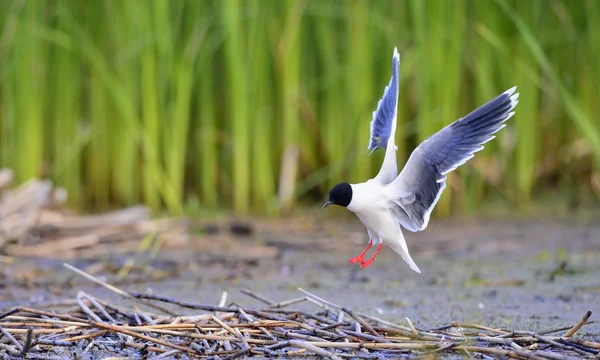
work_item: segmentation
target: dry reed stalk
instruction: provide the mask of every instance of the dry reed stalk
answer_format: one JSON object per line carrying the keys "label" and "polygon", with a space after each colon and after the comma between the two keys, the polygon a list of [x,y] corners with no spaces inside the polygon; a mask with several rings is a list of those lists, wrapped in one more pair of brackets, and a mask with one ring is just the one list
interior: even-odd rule
{"label": "dry reed stalk", "polygon": [[[418,330],[409,320],[409,328],[350,310],[303,290],[305,297],[278,302],[246,289],[243,293],[264,303],[266,307],[256,309],[225,306],[224,300],[217,306],[194,303],[157,295],[127,293],[101,281],[106,287],[137,301],[144,300],[145,305],[158,301],[194,311],[194,315],[176,313],[161,315],[145,313],[136,308],[130,309],[114,305],[88,294],[80,293],[78,307],[69,313],[57,313],[21,306],[0,315],[0,326],[9,343],[0,344],[3,351],[15,356],[40,356],[51,348],[78,349],[91,353],[101,348],[103,352],[118,354],[124,349],[129,348],[164,358],[178,354],[184,354],[192,358],[224,357],[230,359],[251,355],[288,357],[293,356],[320,356],[334,359],[391,356],[399,352],[420,355],[447,353],[481,354],[491,356],[501,356],[519,359],[547,359],[596,358],[600,352],[600,343],[571,337],[580,329],[589,323],[590,312],[562,337],[542,335],[565,330],[555,329],[539,333],[528,331],[512,331],[508,329],[498,329],[478,324],[453,323],[433,330]],[[281,308],[306,300],[318,307],[318,313]],[[480,330],[479,336],[466,335],[461,332],[449,334],[447,330],[464,328]],[[95,283],[99,280],[79,269],[67,267]],[[344,314],[350,315],[350,319],[344,320]],[[368,333],[360,332],[361,328],[367,329]]]}

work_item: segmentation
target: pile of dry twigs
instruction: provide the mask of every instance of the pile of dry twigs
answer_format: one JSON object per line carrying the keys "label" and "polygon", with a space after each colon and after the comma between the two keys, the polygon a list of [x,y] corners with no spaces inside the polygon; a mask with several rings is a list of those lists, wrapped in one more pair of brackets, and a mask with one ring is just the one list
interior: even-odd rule
{"label": "pile of dry twigs", "polygon": [[[130,308],[122,307],[80,291],[75,300],[41,310],[21,306],[0,315],[0,350],[12,356],[52,358],[56,357],[95,358],[99,356],[124,355],[132,357],[233,359],[246,356],[258,356],[267,357],[318,356],[336,359],[394,357],[408,354],[417,355],[452,353],[472,357],[477,354],[482,357],[499,356],[523,359],[549,359],[598,358],[600,343],[590,340],[572,338],[576,332],[588,323],[591,312],[587,313],[579,323],[573,326],[541,332],[521,331],[492,328],[476,324],[454,323],[434,329],[417,329],[407,317],[405,326],[347,309],[302,289],[300,298],[277,302],[246,289],[241,291],[265,304],[257,309],[231,303],[227,305],[227,293],[223,294],[220,305],[214,306],[187,302],[157,295],[125,292],[72,266],[64,264],[69,269],[133,302]],[[302,308],[316,307],[316,311],[290,309],[292,305]],[[49,311],[63,305],[63,311]]]}

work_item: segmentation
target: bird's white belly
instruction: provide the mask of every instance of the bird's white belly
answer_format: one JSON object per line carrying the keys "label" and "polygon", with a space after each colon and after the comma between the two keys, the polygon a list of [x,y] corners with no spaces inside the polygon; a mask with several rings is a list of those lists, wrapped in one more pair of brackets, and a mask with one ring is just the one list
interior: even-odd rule
{"label": "bird's white belly", "polygon": [[379,242],[384,242],[387,240],[394,240],[398,236],[399,226],[398,224],[391,214],[389,210],[383,207],[375,207],[369,211],[369,209],[364,211],[356,212],[356,214],[361,221],[369,231],[372,236]]}
{"label": "bird's white belly", "polygon": [[390,204],[381,186],[376,182],[371,180],[364,183],[357,184],[353,184],[353,195],[351,203],[347,207],[350,211],[354,212],[369,231],[370,236],[376,241],[382,242],[387,239],[395,238],[399,229],[397,223],[390,210]]}

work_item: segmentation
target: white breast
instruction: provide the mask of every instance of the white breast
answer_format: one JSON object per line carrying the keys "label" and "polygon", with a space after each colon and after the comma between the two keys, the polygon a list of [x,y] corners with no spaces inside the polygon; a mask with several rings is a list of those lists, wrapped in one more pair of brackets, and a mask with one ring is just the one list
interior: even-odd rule
{"label": "white breast", "polygon": [[373,181],[359,184],[351,184],[353,192],[351,201],[347,208],[355,213],[367,228],[372,240],[389,246],[403,258],[415,272],[421,273],[419,269],[410,256],[398,219],[395,218],[390,207],[392,205],[385,192],[385,188]]}
{"label": "white breast", "polygon": [[382,187],[374,181],[369,181],[364,183],[356,184],[351,184],[353,190],[352,199],[347,208],[355,213],[372,234],[378,236],[380,241],[383,241],[382,237],[395,229],[395,222],[390,212],[389,203],[382,191]]}

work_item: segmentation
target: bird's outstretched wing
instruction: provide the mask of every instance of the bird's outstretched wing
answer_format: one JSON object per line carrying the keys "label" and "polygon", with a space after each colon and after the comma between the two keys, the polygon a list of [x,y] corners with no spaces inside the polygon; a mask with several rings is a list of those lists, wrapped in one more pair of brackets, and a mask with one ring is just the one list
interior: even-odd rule
{"label": "bird's outstretched wing", "polygon": [[421,231],[427,227],[430,214],[437,202],[446,185],[446,174],[460,166],[473,157],[475,152],[482,150],[484,144],[494,138],[494,134],[507,125],[503,123],[515,114],[511,111],[517,106],[519,93],[515,93],[516,87],[513,87],[471,113],[447,126],[423,142],[414,150],[405,166],[398,177],[384,189],[392,204],[393,213],[403,227],[411,231]]}
{"label": "bird's outstretched wing", "polygon": [[370,140],[368,148],[372,153],[379,148],[385,148],[386,152],[382,166],[378,175],[373,179],[383,185],[392,182],[397,176],[396,152],[397,148],[394,141],[397,118],[397,109],[399,86],[399,71],[400,55],[395,47],[392,62],[392,76],[390,80],[389,85],[385,87],[384,93],[378,104],[376,111],[373,112],[373,116],[370,125]]}

